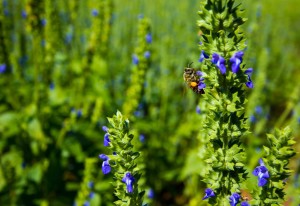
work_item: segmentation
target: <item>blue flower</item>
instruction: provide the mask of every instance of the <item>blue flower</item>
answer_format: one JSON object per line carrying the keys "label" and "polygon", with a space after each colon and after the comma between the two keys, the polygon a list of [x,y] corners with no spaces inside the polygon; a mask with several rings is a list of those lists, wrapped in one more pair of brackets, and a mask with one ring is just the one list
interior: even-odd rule
{"label": "blue flower", "polygon": [[148,43],[152,43],[152,37],[151,33],[147,33],[145,39],[146,37],[146,42]]}
{"label": "blue flower", "polygon": [[231,206],[236,206],[238,204],[240,197],[241,196],[237,193],[233,193],[229,198],[229,202]]}
{"label": "blue flower", "polygon": [[21,15],[24,20],[27,16],[27,14],[25,10],[22,10]]}
{"label": "blue flower", "polygon": [[235,53],[230,59],[232,72],[235,73],[237,73],[239,71],[241,62],[242,62],[242,58],[244,54],[244,52],[243,51],[239,51]]}
{"label": "blue flower", "polygon": [[6,70],[6,64],[1,64],[0,67],[0,73],[4,73]]}
{"label": "blue flower", "polygon": [[144,53],[144,56],[147,60],[150,56],[150,53],[151,52],[147,51]]}
{"label": "blue flower", "polygon": [[77,111],[77,116],[79,119],[82,115],[82,111],[83,110],[79,109]]}
{"label": "blue flower", "polygon": [[256,106],[255,109],[255,113],[259,115],[261,115],[263,112],[263,110],[261,106]]}
{"label": "blue flower", "polygon": [[215,195],[212,189],[208,188],[206,189],[205,190],[205,196],[201,199],[203,200],[207,199],[211,197],[214,197]]}
{"label": "blue flower", "polygon": [[83,205],[84,206],[90,206],[90,203],[87,201],[85,201]]}
{"label": "blue flower", "polygon": [[87,185],[89,189],[90,188],[93,188],[94,186],[94,182],[93,181],[89,181]]}
{"label": "blue flower", "polygon": [[145,136],[146,135],[142,134],[140,136],[139,134],[139,139],[143,144],[145,141]]}
{"label": "blue flower", "polygon": [[226,69],[225,60],[223,57],[216,53],[213,53],[212,56],[211,62],[216,65],[219,69],[221,73],[221,74],[225,74],[226,73]]}
{"label": "blue flower", "polygon": [[44,26],[45,26],[47,22],[46,19],[42,18],[44,19],[41,19],[41,25]]}
{"label": "blue flower", "polygon": [[133,176],[132,176],[130,172],[127,172],[122,179],[122,183],[123,181],[126,185],[128,194],[129,193],[132,193],[133,191],[133,183],[135,180]]}
{"label": "blue flower", "polygon": [[203,73],[202,72],[198,70],[197,72],[196,70],[196,75],[201,76],[203,76]]}
{"label": "blue flower", "polygon": [[148,198],[153,199],[154,197],[154,193],[153,189],[150,188],[147,195]]}
{"label": "blue flower", "polygon": [[268,170],[265,166],[262,159],[259,160],[260,166],[257,166],[252,173],[253,175],[258,176],[258,186],[263,187],[266,183],[267,185],[267,178],[269,178],[270,177],[268,171]]}
{"label": "blue flower", "polygon": [[94,192],[90,192],[89,194],[89,198],[92,199],[94,197],[95,193]]}
{"label": "blue flower", "polygon": [[248,82],[245,83],[248,88],[253,88],[254,86],[252,81],[251,78],[250,78],[253,71],[253,69],[252,68],[248,68],[245,72],[245,73],[248,77]]}
{"label": "blue flower", "polygon": [[249,206],[251,205],[247,202],[243,202],[242,201],[241,206]]}
{"label": "blue flower", "polygon": [[102,126],[102,130],[105,132],[108,132],[108,127],[106,126]]}
{"label": "blue flower", "polygon": [[132,61],[134,65],[137,65],[139,63],[139,59],[138,59],[137,55],[134,54],[132,57]]}
{"label": "blue flower", "polygon": [[104,146],[109,146],[109,142],[111,142],[109,138],[110,134],[109,136],[109,133],[105,133],[104,138]]}
{"label": "blue flower", "polygon": [[201,110],[199,106],[197,105],[196,109],[196,113],[200,114],[201,112]]}
{"label": "blue flower", "polygon": [[208,55],[202,50],[200,55],[199,62],[204,62],[202,61],[206,58],[207,60],[209,57],[209,55]]}
{"label": "blue flower", "polygon": [[51,82],[49,86],[50,90],[53,90],[55,86],[56,85],[52,82],[52,84]]}
{"label": "blue flower", "polygon": [[103,160],[102,167],[102,171],[105,176],[107,174],[110,173],[111,169],[111,167],[109,163],[109,159],[108,156],[105,155],[105,154],[101,154],[100,153],[99,158]]}
{"label": "blue flower", "polygon": [[249,117],[251,123],[255,123],[256,121],[256,119],[255,115],[250,115],[250,119]]}
{"label": "blue flower", "polygon": [[93,9],[91,12],[93,16],[97,16],[99,13],[97,9]]}

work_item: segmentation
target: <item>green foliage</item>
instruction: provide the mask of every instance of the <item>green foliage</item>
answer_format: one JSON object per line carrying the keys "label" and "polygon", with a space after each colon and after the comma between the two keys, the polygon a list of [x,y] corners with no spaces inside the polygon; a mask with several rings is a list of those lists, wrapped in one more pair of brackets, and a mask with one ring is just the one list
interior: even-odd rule
{"label": "green foliage", "polygon": [[[143,174],[139,181],[140,190],[153,189],[155,195],[151,205],[161,205],[192,206],[207,205],[207,201],[202,201],[205,184],[201,181],[206,171],[204,155],[210,135],[203,131],[203,123],[207,120],[214,123],[214,131],[218,130],[214,122],[206,118],[208,111],[215,107],[187,89],[182,80],[183,68],[192,61],[195,68],[205,70],[198,62],[197,12],[202,1],[150,1],[75,0],[71,1],[47,0],[0,0],[0,201],[0,205],[53,205],[57,206],[72,205],[82,191],[90,191],[85,183],[90,175],[94,181],[94,196],[90,201],[90,205],[112,206],[116,198],[111,185],[112,177],[102,175],[100,161],[93,165],[94,169],[87,169],[86,162],[105,152],[101,126],[107,122],[106,118],[118,110],[123,111],[129,101],[139,103],[128,115],[134,137],[132,142],[142,154],[135,160]],[[244,183],[247,193],[256,189],[257,180],[250,173],[257,164],[257,160],[261,155],[260,146],[266,143],[265,133],[272,133],[272,128],[290,125],[295,139],[299,141],[299,64],[299,20],[298,0],[242,0],[243,4],[235,11],[237,15],[243,14],[248,20],[237,30],[246,32],[241,36],[233,30],[245,20],[240,18],[237,25],[224,7],[216,17],[208,13],[207,18],[218,18],[213,26],[232,24],[220,33],[214,29],[214,36],[223,36],[225,41],[229,34],[234,36],[230,44],[213,42],[220,54],[227,49],[231,51],[226,54],[229,58],[235,49],[241,50],[246,46],[244,62],[255,69],[252,77],[255,87],[248,91],[244,117],[251,117],[258,105],[264,110],[250,126],[252,134],[244,133],[240,135],[239,128],[245,128],[235,120],[234,125],[222,123],[222,127],[226,128],[248,147],[245,167],[249,174],[249,181]],[[142,13],[151,23],[151,62],[136,85],[132,84],[129,78],[136,75],[131,56],[140,45],[139,24],[137,18]],[[215,87],[214,97],[228,101],[212,99],[218,109],[226,108],[227,116],[237,108],[242,109],[233,94],[222,95],[215,83],[222,79],[208,79],[207,71],[205,83],[213,82],[206,90]],[[294,195],[299,189],[297,175],[299,171],[298,154],[290,162],[290,168],[294,170],[286,186],[286,200],[297,206],[300,198]],[[226,73],[227,80],[243,87],[244,74],[238,78]],[[143,90],[133,95],[135,99],[127,99],[127,91],[138,86]],[[241,40],[238,48],[231,47],[245,34],[247,41]],[[241,153],[235,146],[230,152],[233,156]],[[199,49],[210,51],[210,45],[205,43]],[[143,143],[138,138],[141,133],[146,137]],[[214,64],[210,72],[218,74]],[[200,114],[195,112],[197,103],[201,110]],[[219,8],[217,4],[210,4],[211,8]],[[226,24],[221,19],[230,17]],[[231,161],[225,168],[232,169]],[[228,203],[228,197],[223,197],[224,202]],[[299,150],[299,144],[295,144],[295,150]],[[244,134],[249,138],[238,138]],[[236,161],[230,156],[226,155],[232,161]],[[4,63],[6,70],[2,72]]]}
{"label": "green foliage", "polygon": [[287,179],[291,174],[292,170],[288,168],[289,161],[296,153],[292,146],[296,143],[292,137],[290,128],[286,128],[282,130],[276,129],[274,134],[267,134],[269,145],[264,147],[264,159],[266,163],[266,167],[268,168],[270,174],[270,178],[268,184],[262,188],[256,197],[255,205],[282,205],[285,198],[285,194],[284,190],[286,183]]}

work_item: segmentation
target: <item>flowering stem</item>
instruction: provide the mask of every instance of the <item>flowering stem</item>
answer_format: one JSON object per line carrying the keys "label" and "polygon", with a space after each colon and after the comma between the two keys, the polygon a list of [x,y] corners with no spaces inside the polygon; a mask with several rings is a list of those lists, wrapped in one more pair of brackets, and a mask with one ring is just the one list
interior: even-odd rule
{"label": "flowering stem", "polygon": [[116,181],[113,183],[115,187],[115,194],[119,200],[115,202],[115,204],[121,206],[125,205],[132,206],[142,205],[143,199],[144,191],[139,191],[138,183],[141,175],[139,167],[140,168],[137,164],[137,159],[140,155],[140,152],[134,151],[134,145],[130,144],[133,138],[133,135],[129,133],[129,123],[128,119],[125,119],[120,112],[116,112],[118,113],[111,118],[108,118],[109,123],[111,124],[111,128],[103,127],[103,130],[106,132],[104,141],[104,145],[108,147],[113,154],[111,155],[106,155],[102,154],[98,156],[103,160],[102,166],[102,170],[104,174],[113,173]]}
{"label": "flowering stem", "polygon": [[[209,200],[209,204],[224,205],[225,200],[232,205],[236,205],[240,197],[240,185],[245,179],[247,175],[244,168],[245,153],[240,140],[243,135],[247,134],[248,128],[244,115],[245,111],[245,90],[246,86],[250,88],[253,84],[250,78],[250,73],[242,62],[244,53],[244,37],[240,27],[245,21],[241,16],[241,10],[234,4],[234,0],[207,0],[202,2],[199,14],[201,19],[197,22],[202,34],[200,38],[201,43],[200,46],[201,54],[206,53],[209,58],[199,60],[201,63],[201,69],[206,87],[204,90],[203,100],[207,102],[207,116],[203,126],[205,132],[209,137],[209,141],[207,144],[206,161],[208,165],[206,174],[204,180],[208,186],[214,193]],[[227,71],[229,67],[231,71]]]}

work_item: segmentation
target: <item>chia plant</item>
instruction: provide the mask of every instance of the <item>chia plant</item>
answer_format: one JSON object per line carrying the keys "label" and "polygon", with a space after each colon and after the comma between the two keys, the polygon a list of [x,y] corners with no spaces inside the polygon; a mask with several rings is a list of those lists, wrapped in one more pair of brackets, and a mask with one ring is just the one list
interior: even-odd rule
{"label": "chia plant", "polygon": [[267,137],[269,145],[264,147],[264,158],[259,160],[260,166],[256,167],[253,173],[256,176],[258,176],[258,184],[259,188],[252,205],[264,205],[268,206],[275,205],[282,205],[285,197],[284,188],[287,183],[287,179],[290,175],[292,171],[288,167],[289,159],[295,155],[296,153],[292,147],[296,142],[292,139],[291,131],[289,127],[287,127],[281,130],[276,129],[274,134],[268,134]]}
{"label": "chia plant", "polygon": [[94,182],[94,176],[96,169],[96,165],[97,159],[95,158],[87,158],[85,161],[85,167],[83,176],[83,180],[78,191],[78,192],[74,205],[89,205],[89,203],[94,196],[94,190],[93,192]]}
{"label": "chia plant", "polygon": [[133,62],[132,72],[130,78],[130,85],[126,92],[126,99],[123,105],[123,111],[124,115],[132,117],[132,114],[137,110],[140,103],[145,84],[145,79],[146,73],[150,65],[151,50],[150,46],[152,42],[152,37],[150,23],[149,19],[145,18],[141,16],[138,21],[138,36],[137,45],[135,49],[134,53],[132,57],[132,64]]}
{"label": "chia plant", "polygon": [[218,205],[222,205],[226,202],[231,205],[235,205],[236,200],[235,196],[240,192],[241,183],[246,179],[247,175],[244,165],[246,156],[244,149],[241,144],[241,138],[248,133],[248,127],[246,123],[245,110],[245,89],[254,87],[251,78],[252,68],[247,69],[243,62],[243,58],[245,45],[245,39],[242,31],[240,27],[245,21],[241,16],[243,11],[235,4],[233,0],[224,1],[220,0],[207,0],[202,3],[199,13],[201,19],[197,22],[201,32],[200,41],[200,57],[199,61],[201,64],[202,81],[206,85],[204,91],[203,100],[207,102],[206,117],[203,127],[203,132],[207,134],[209,139],[206,148],[206,161],[207,165],[204,181],[208,186],[203,199],[208,199],[210,204]]}
{"label": "chia plant", "polygon": [[137,159],[140,155],[140,152],[134,151],[134,145],[131,143],[134,137],[129,130],[129,120],[124,118],[122,114],[118,111],[112,118],[108,118],[111,127],[104,126],[103,129],[106,132],[104,136],[104,146],[108,147],[111,153],[110,155],[100,154],[99,158],[103,160],[102,165],[102,170],[103,174],[113,173],[114,177],[114,181],[113,184],[115,188],[115,193],[114,193],[119,200],[115,201],[115,205],[122,206],[138,206],[142,205],[143,201],[144,191],[140,191],[139,186],[139,180],[141,176],[141,172],[139,166],[137,163]]}
{"label": "chia plant", "polygon": [[[193,77],[196,81],[193,86],[203,89],[202,99],[206,102],[206,118],[203,125],[203,133],[207,134],[208,141],[206,145],[206,161],[207,165],[204,177],[204,181],[208,186],[205,190],[204,200],[208,199],[208,202],[213,205],[228,205],[235,206],[241,202],[241,185],[246,179],[248,175],[245,168],[246,153],[242,143],[241,138],[249,133],[249,129],[245,113],[246,93],[246,89],[251,89],[255,86],[251,78],[253,68],[247,68],[243,61],[245,45],[245,38],[240,26],[246,22],[242,17],[243,12],[240,8],[240,4],[236,5],[234,0],[206,0],[201,5],[199,13],[201,19],[197,22],[201,32],[200,41],[200,55],[199,62],[201,63],[200,70],[195,73],[200,77]],[[275,135],[267,135],[270,142],[270,147],[264,147],[266,156],[259,161],[260,165],[256,167],[252,174],[258,177],[258,185],[261,189],[253,203],[259,205],[281,204],[284,197],[283,188],[284,184],[284,179],[288,177],[291,171],[287,167],[290,158],[295,154],[291,146],[295,143],[290,138],[290,133],[287,128],[282,132],[276,130]],[[243,201],[240,205],[249,205],[248,201]]]}

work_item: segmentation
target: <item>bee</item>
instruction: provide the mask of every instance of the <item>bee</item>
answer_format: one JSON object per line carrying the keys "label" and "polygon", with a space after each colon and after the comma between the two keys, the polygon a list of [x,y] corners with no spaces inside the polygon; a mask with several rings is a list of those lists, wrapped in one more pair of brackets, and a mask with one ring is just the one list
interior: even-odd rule
{"label": "bee", "polygon": [[199,94],[203,94],[204,92],[204,90],[203,89],[199,89],[200,80],[200,76],[199,76],[194,68],[190,68],[190,65],[193,63],[190,63],[184,70],[183,78],[184,80],[187,84],[195,93]]}

